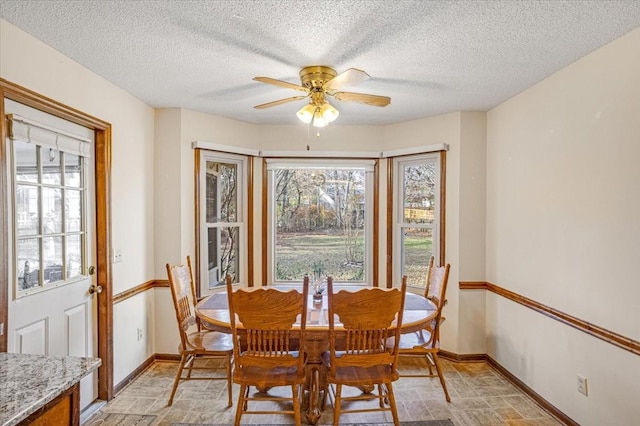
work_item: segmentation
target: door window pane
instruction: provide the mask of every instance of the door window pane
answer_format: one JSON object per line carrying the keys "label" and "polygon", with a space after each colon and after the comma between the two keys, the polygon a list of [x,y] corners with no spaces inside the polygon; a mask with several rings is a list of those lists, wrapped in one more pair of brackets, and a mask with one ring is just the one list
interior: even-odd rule
{"label": "door window pane", "polygon": [[42,182],[46,184],[56,185],[60,185],[62,180],[61,155],[60,151],[52,148],[45,148],[41,147],[42,156],[43,174]]}
{"label": "door window pane", "polygon": [[27,185],[16,185],[15,204],[15,213],[16,217],[17,233],[19,237],[38,235],[40,231],[39,198],[39,187]]}
{"label": "door window pane", "polygon": [[72,187],[81,187],[81,157],[77,155],[68,153],[64,153],[65,173],[65,186]]}
{"label": "door window pane", "polygon": [[58,234],[62,232],[62,216],[63,214],[61,206],[62,202],[62,190],[58,188],[54,188],[42,187],[42,199],[43,221],[43,234]]}
{"label": "door window pane", "polygon": [[63,251],[63,237],[58,236],[54,237],[46,237],[42,238],[44,275],[43,278],[45,284],[54,282],[62,279]]}
{"label": "door window pane", "polygon": [[13,142],[16,167],[16,180],[20,182],[38,182],[38,153],[39,147],[34,144],[21,141],[18,140]]}
{"label": "door window pane", "polygon": [[80,232],[82,229],[82,195],[81,191],[73,190],[67,190],[65,193],[65,208],[66,232]]}
{"label": "door window pane", "polygon": [[39,285],[39,263],[40,255],[39,238],[29,238],[25,239],[18,239],[17,244],[17,251],[16,255],[17,261],[17,267],[18,289],[23,290],[31,288]]}
{"label": "door window pane", "polygon": [[67,246],[66,251],[66,278],[71,278],[80,276],[82,273],[82,235],[70,235],[66,237]]}

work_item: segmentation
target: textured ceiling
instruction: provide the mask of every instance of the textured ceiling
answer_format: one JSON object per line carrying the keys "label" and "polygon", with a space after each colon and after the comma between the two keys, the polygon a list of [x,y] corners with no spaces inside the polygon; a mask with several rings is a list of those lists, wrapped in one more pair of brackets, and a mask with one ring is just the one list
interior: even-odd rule
{"label": "textured ceiling", "polygon": [[304,100],[256,111],[252,106],[301,94],[296,91],[252,81],[253,76],[265,76],[299,84],[298,70],[309,65],[329,65],[339,73],[349,68],[363,69],[372,79],[343,89],[349,91],[389,96],[392,104],[384,108],[331,100],[341,113],[334,125],[366,125],[395,123],[455,111],[486,111],[583,56],[640,25],[640,1],[328,1],[203,1],[134,0],[68,1],[0,0],[0,17],[18,27],[154,107],[180,107],[248,122],[264,124],[296,124],[295,112],[305,104]]}

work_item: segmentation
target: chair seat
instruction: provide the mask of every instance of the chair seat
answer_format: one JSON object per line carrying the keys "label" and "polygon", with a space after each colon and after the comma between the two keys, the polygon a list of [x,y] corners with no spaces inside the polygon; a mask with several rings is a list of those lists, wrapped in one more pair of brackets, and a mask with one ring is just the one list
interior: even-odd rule
{"label": "chair seat", "polygon": [[[423,352],[425,353],[434,351],[439,349],[439,342],[436,342],[435,348],[432,348],[430,342],[431,338],[431,334],[428,330],[424,330],[421,332],[416,332],[404,334],[401,335],[398,348],[400,354],[407,352],[418,353]],[[386,348],[392,348],[394,343],[393,338],[389,338],[386,343]]]}
{"label": "chair seat", "polygon": [[214,353],[218,353],[222,355],[233,354],[233,345],[232,336],[229,334],[212,331],[201,331],[188,334],[187,348],[183,348],[182,344],[179,345],[179,351],[201,351],[205,350],[213,355]]}
{"label": "chair seat", "polygon": [[331,375],[330,370],[331,364],[329,351],[322,353],[322,360],[327,369],[330,381],[334,383],[340,383],[349,386],[372,385],[398,380],[398,372],[393,369],[391,364],[387,365],[376,365],[364,367],[352,366],[337,366],[335,369],[335,376]]}
{"label": "chair seat", "polygon": [[304,369],[300,370],[295,366],[280,367],[272,368],[267,370],[259,367],[244,367],[240,369],[234,369],[233,374],[233,381],[238,384],[249,384],[261,388],[266,388],[280,386],[289,386],[294,383],[301,384],[305,381]]}

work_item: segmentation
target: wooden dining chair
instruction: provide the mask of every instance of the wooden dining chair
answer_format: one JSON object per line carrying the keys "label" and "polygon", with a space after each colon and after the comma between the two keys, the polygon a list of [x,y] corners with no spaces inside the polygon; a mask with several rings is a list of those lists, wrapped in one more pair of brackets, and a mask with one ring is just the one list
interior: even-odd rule
{"label": "wooden dining chair", "polygon": [[[398,350],[396,344],[387,349],[386,342],[390,338],[397,342],[399,341],[406,289],[406,280],[400,288],[385,289],[374,287],[354,291],[342,290],[334,294],[332,278],[330,276],[327,280],[328,289],[329,351],[323,353],[322,359],[326,374],[327,387],[324,393],[322,407],[326,406],[326,397],[330,390],[334,400],[334,414],[333,425],[338,426],[341,414],[375,411],[391,411],[394,424],[398,426],[399,422],[392,383],[399,378],[397,368]],[[379,405],[344,410],[342,402],[377,400]],[[378,394],[365,392],[355,396],[343,396],[343,386],[353,386],[368,390],[377,387]]]}
{"label": "wooden dining chair", "polygon": [[[210,330],[201,330],[197,321],[194,308],[196,298],[190,259],[187,257],[187,265],[174,265],[166,264],[167,273],[174,305],[180,338],[180,343],[178,349],[181,359],[168,403],[171,407],[178,386],[181,381],[192,380],[227,380],[228,404],[229,408],[233,403],[231,373],[231,359],[233,352],[233,344],[230,335]],[[193,374],[193,370],[208,370],[214,374]],[[219,374],[219,370],[225,370],[225,375]],[[182,376],[186,368],[187,374]],[[198,366],[194,365],[198,359]]]}
{"label": "wooden dining chair", "polygon": [[434,257],[431,255],[424,296],[435,305],[436,309],[433,319],[425,329],[412,333],[402,334],[400,338],[399,353],[400,358],[421,358],[425,360],[428,373],[400,373],[401,377],[438,377],[444,392],[447,402],[451,401],[446,385],[442,367],[438,354],[440,347],[440,327],[444,319],[442,312],[446,302],[446,292],[450,266],[434,266]]}
{"label": "wooden dining chair", "polygon": [[[271,287],[261,287],[250,289],[239,288],[234,291],[230,277],[226,278],[230,320],[234,346],[234,358],[233,381],[241,386],[237,403],[235,425],[239,425],[243,414],[293,414],[296,426],[301,424],[301,407],[302,387],[305,381],[306,354],[304,349],[309,283],[308,276],[304,280],[301,292],[294,289],[285,291]],[[268,394],[269,388],[291,386],[291,397]],[[279,404],[279,409],[259,409],[271,400]],[[291,410],[280,403],[292,402]],[[259,391],[250,396],[251,387],[255,387]]]}

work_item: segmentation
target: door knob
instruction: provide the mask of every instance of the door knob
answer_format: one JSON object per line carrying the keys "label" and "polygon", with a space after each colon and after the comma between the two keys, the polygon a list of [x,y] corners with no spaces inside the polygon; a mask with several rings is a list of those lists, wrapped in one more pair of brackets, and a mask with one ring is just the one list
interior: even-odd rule
{"label": "door knob", "polygon": [[103,290],[102,286],[98,285],[92,284],[89,289],[89,293],[92,294],[100,294]]}

